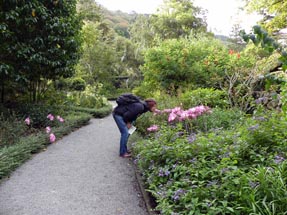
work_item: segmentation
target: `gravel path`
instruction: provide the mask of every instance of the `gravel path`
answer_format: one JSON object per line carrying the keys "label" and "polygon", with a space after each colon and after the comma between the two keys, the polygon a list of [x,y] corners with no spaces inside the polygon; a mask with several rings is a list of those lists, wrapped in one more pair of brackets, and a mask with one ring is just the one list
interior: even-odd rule
{"label": "gravel path", "polygon": [[53,144],[49,146],[47,150],[36,155],[24,164],[13,173],[10,178],[4,181],[0,185],[0,215],[112,215],[148,215],[147,211],[138,186],[131,160],[122,158],[118,156],[120,134],[115,124],[111,115],[103,119],[92,119],[90,124],[74,132]]}

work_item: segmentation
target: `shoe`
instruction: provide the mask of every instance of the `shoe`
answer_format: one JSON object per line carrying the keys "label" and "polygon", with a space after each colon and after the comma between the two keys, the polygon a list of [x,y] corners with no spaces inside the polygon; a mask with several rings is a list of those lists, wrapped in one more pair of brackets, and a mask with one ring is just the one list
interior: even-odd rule
{"label": "shoe", "polygon": [[127,158],[131,157],[131,154],[130,153],[126,153],[122,155],[119,156],[123,158]]}

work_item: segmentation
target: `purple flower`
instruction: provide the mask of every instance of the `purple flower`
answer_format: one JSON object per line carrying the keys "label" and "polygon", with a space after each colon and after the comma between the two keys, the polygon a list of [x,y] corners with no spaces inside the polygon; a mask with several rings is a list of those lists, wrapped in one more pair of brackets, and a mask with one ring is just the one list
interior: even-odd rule
{"label": "purple flower", "polygon": [[158,175],[159,177],[163,177],[165,174],[163,169],[160,169]]}
{"label": "purple flower", "polygon": [[258,129],[259,128],[259,124],[257,124],[248,128],[249,131],[254,131]]}
{"label": "purple flower", "polygon": [[212,181],[208,181],[208,184],[205,186],[208,187],[214,186],[218,184],[218,181],[216,180]]}
{"label": "purple flower", "polygon": [[197,134],[194,133],[190,134],[187,138],[187,139],[189,143],[193,143],[196,139],[196,135]]}
{"label": "purple flower", "polygon": [[249,181],[249,185],[251,188],[255,188],[255,187],[259,186],[259,182],[257,182]]}
{"label": "purple flower", "polygon": [[254,120],[263,121],[267,120],[266,119],[265,117],[254,117]]}
{"label": "purple flower", "polygon": [[267,97],[262,97],[257,99],[256,98],[255,103],[258,104],[264,103],[269,100],[268,99]]}
{"label": "purple flower", "polygon": [[165,172],[165,176],[166,176],[170,175],[170,171],[166,170]]}
{"label": "purple flower", "polygon": [[225,168],[221,169],[221,174],[223,174],[229,171],[229,168]]}
{"label": "purple flower", "polygon": [[274,159],[274,161],[277,165],[278,164],[282,163],[285,159],[285,158],[279,155],[276,155]]}
{"label": "purple flower", "polygon": [[180,199],[180,198],[186,191],[180,188],[181,189],[176,190],[173,195],[172,198],[175,202],[176,201]]}
{"label": "purple flower", "polygon": [[197,158],[192,158],[194,159],[189,160],[189,162],[194,164],[195,162],[196,164]]}

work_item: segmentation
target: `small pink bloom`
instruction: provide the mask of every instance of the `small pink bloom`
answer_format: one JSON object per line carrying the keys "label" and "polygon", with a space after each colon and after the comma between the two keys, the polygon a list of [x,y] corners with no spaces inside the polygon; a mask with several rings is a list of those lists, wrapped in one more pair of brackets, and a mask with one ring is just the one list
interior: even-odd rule
{"label": "small pink bloom", "polygon": [[168,120],[168,122],[171,122],[175,120],[177,116],[175,113],[171,112],[169,115]]}
{"label": "small pink bloom", "polygon": [[64,119],[62,117],[58,116],[57,117],[58,121],[63,122],[64,122]]}
{"label": "small pink bloom", "polygon": [[54,116],[51,114],[50,114],[46,117],[51,121],[55,120],[54,119]]}
{"label": "small pink bloom", "polygon": [[30,118],[28,116],[25,120],[25,123],[28,125],[30,125],[31,121],[30,123]]}
{"label": "small pink bloom", "polygon": [[161,114],[163,112],[161,110],[157,109],[155,109],[154,114],[155,115]]}
{"label": "small pink bloom", "polygon": [[179,107],[176,107],[172,109],[172,112],[176,114],[179,113],[183,112],[181,111],[183,110]]}
{"label": "small pink bloom", "polygon": [[179,117],[180,121],[182,121],[188,118],[189,116],[188,111],[182,111],[180,115],[180,119]]}
{"label": "small pink bloom", "polygon": [[50,133],[51,131],[51,130],[50,126],[47,126],[46,129],[46,133]]}
{"label": "small pink bloom", "polygon": [[152,125],[151,127],[147,128],[147,131],[153,132],[154,131],[158,131],[158,129],[159,129],[157,125]]}
{"label": "small pink bloom", "polygon": [[164,109],[163,112],[166,113],[171,113],[172,111],[172,109]]}
{"label": "small pink bloom", "polygon": [[52,132],[49,136],[51,144],[52,143],[56,141],[56,137]]}

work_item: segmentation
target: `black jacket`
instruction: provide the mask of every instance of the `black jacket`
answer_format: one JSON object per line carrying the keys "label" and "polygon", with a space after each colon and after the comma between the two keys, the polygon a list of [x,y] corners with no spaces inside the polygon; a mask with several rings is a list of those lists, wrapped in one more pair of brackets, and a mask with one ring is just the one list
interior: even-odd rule
{"label": "black jacket", "polygon": [[125,122],[130,122],[130,123],[136,120],[138,116],[145,112],[149,111],[149,109],[147,103],[143,101],[139,102],[138,102],[126,105],[119,105],[116,107],[115,108],[113,112],[118,115],[122,116]]}

